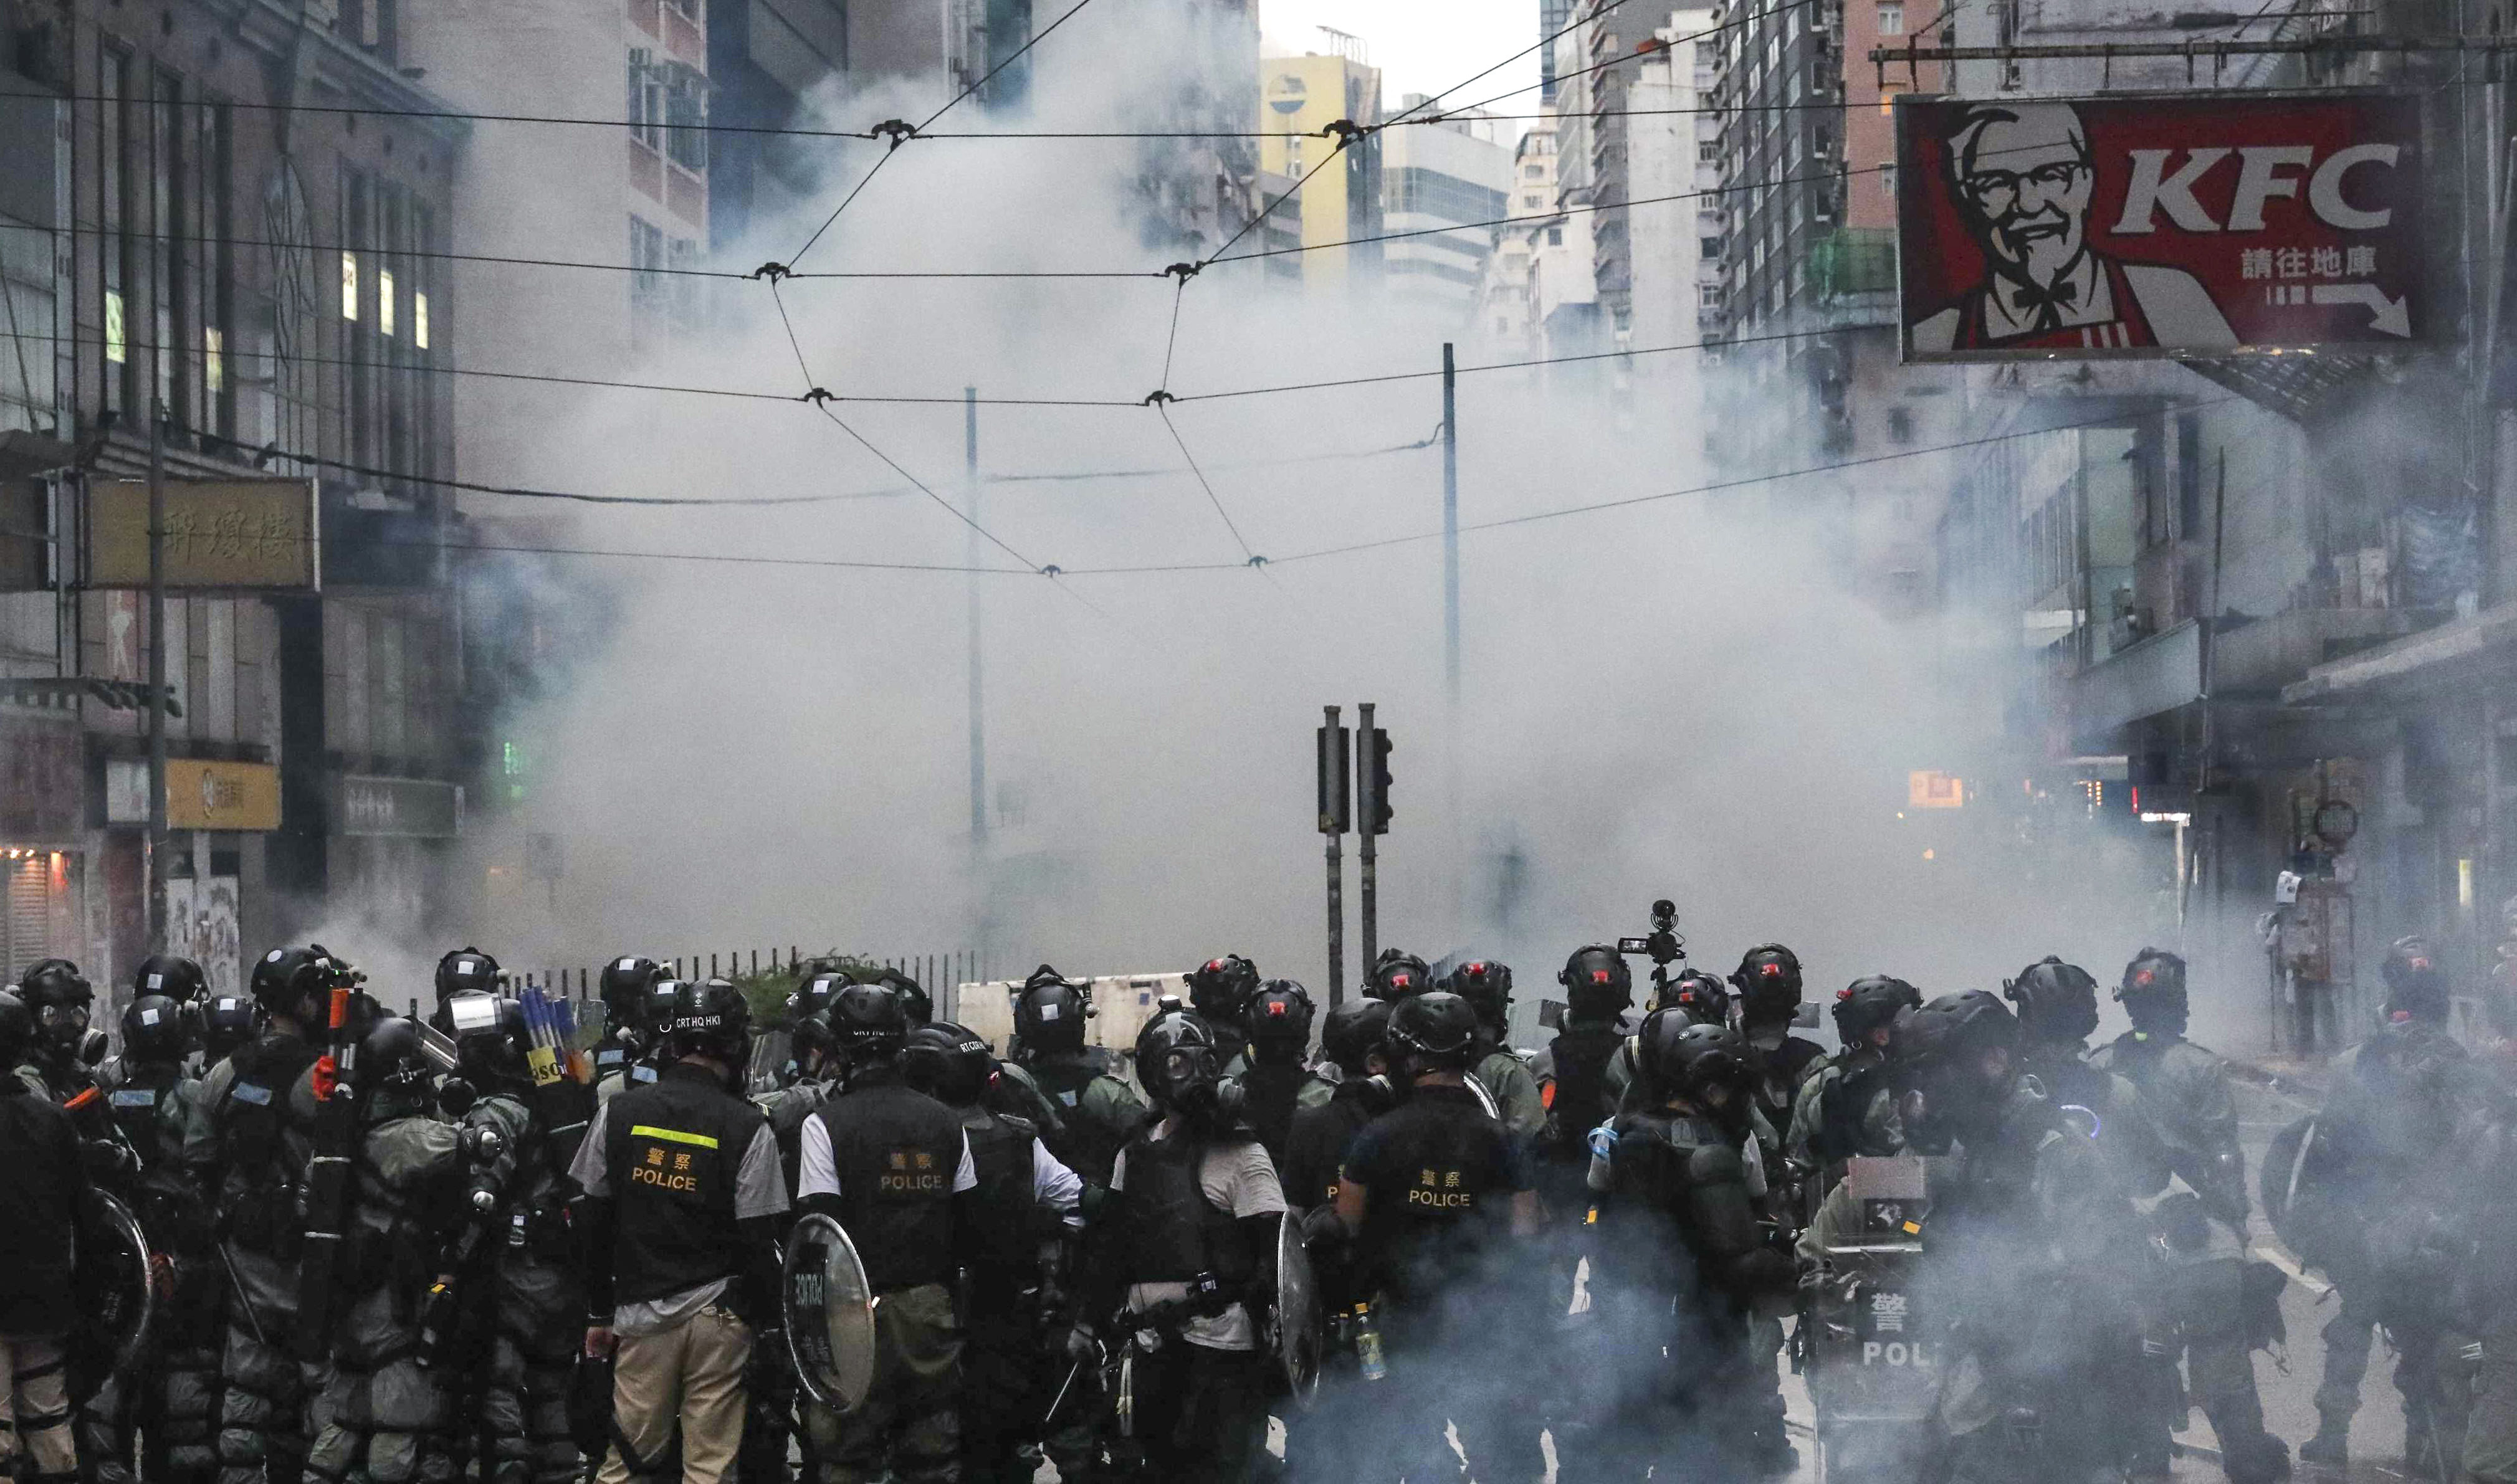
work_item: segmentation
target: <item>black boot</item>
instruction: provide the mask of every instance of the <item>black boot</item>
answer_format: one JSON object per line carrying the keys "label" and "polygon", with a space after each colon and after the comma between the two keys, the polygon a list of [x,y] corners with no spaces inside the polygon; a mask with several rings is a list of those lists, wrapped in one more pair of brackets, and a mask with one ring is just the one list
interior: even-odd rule
{"label": "black boot", "polygon": [[2321,1413],[2318,1432],[2298,1449],[2297,1457],[2302,1462],[2340,1466],[2348,1462],[2349,1417],[2330,1413]]}

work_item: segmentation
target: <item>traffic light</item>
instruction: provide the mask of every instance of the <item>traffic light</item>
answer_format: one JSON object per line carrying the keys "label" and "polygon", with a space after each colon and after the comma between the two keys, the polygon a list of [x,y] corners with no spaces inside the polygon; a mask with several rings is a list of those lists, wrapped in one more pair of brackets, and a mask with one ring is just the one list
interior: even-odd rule
{"label": "traffic light", "polygon": [[1344,726],[1326,725],[1316,729],[1316,779],[1318,829],[1322,834],[1343,835],[1351,828],[1351,786],[1348,766],[1351,730]]}
{"label": "traffic light", "polygon": [[1391,782],[1389,760],[1392,744],[1386,729],[1375,727],[1369,731],[1364,749],[1358,760],[1363,805],[1362,813],[1366,831],[1375,835],[1386,834],[1393,812],[1389,796]]}

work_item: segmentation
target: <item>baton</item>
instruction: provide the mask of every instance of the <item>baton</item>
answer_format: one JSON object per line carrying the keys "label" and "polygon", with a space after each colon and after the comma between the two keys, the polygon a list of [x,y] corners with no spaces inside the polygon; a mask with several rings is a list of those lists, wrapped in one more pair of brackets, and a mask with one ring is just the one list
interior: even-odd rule
{"label": "baton", "polygon": [[1089,1358],[1079,1359],[1073,1364],[1059,1389],[1041,1420],[1040,1427],[1045,1433],[1048,1429],[1070,1394]]}
{"label": "baton", "polygon": [[252,1301],[237,1271],[226,1241],[222,1238],[213,1242],[222,1261],[223,1266],[256,1342],[268,1349],[270,1345]]}

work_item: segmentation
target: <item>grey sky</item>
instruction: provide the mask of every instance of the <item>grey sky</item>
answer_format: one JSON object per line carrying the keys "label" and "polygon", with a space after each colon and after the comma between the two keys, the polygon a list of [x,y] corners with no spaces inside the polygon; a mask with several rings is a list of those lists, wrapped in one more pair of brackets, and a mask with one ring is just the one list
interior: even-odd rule
{"label": "grey sky", "polygon": [[[1384,71],[1385,103],[1393,107],[1404,93],[1437,93],[1534,44],[1538,38],[1538,0],[1259,0],[1262,31],[1270,49],[1298,53],[1330,49],[1316,27],[1326,24],[1365,40],[1371,63]],[[1535,112],[1537,105],[1538,59],[1533,52],[1445,100],[1446,104],[1472,104],[1521,86],[1532,90],[1492,105],[1497,112]]]}

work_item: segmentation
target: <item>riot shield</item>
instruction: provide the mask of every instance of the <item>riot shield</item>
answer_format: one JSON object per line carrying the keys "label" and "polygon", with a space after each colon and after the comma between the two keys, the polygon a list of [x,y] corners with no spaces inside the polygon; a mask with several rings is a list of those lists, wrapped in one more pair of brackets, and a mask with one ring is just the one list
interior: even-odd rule
{"label": "riot shield", "polygon": [[1300,1217],[1290,1212],[1280,1222],[1277,1261],[1274,1349],[1288,1390],[1299,1408],[1307,1411],[1314,1405],[1319,1387],[1325,1336],[1319,1286],[1305,1247]]}
{"label": "riot shield", "polygon": [[799,1219],[789,1237],[784,1259],[782,1293],[788,1343],[797,1378],[819,1404],[844,1414],[862,1403],[873,1385],[877,1348],[875,1327],[875,1298],[858,1252],[839,1223],[818,1212]]}
{"label": "riot shield", "polygon": [[1801,1337],[1823,1477],[1909,1477],[1928,1448],[1940,1394],[1946,1322],[1916,1302],[1928,1195],[1922,1161],[1909,1154],[1891,1159],[1855,1158],[1820,1213],[1822,1272],[1802,1293]]}
{"label": "riot shield", "polygon": [[129,1375],[149,1345],[158,1304],[152,1279],[153,1252],[143,1227],[130,1208],[120,1198],[100,1189],[91,1193],[99,1217],[96,1249],[81,1254],[76,1283],[81,1313],[87,1319],[75,1337],[68,1371],[72,1400],[81,1403],[112,1378]]}

